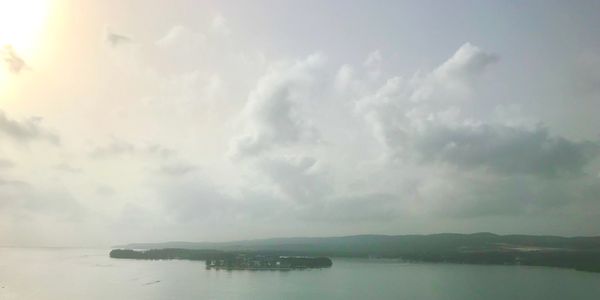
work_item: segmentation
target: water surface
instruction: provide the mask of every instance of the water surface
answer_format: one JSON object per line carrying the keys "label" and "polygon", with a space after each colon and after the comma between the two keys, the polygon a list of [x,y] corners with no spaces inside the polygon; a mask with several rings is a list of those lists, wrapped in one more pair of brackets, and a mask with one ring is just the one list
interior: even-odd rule
{"label": "water surface", "polygon": [[516,266],[482,266],[447,264],[419,264],[357,259],[334,259],[333,268],[317,270],[268,271],[240,271],[206,270],[203,262],[179,261],[146,261],[109,259],[107,249],[66,249],[0,248],[0,299],[54,300],[89,299],[303,299],[528,299],[600,299],[600,274],[553,268]]}

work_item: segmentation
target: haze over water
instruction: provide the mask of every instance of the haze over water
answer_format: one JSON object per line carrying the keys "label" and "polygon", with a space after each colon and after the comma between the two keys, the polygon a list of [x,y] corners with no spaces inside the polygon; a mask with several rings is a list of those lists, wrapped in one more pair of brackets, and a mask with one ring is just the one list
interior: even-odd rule
{"label": "haze over water", "polygon": [[333,268],[316,270],[272,271],[242,271],[206,270],[203,262],[179,261],[146,261],[110,259],[106,249],[0,248],[0,300],[22,300],[128,299],[356,299],[523,299],[596,299],[600,292],[600,274],[553,268],[514,266],[482,266],[447,264],[419,264],[360,259],[334,259]]}

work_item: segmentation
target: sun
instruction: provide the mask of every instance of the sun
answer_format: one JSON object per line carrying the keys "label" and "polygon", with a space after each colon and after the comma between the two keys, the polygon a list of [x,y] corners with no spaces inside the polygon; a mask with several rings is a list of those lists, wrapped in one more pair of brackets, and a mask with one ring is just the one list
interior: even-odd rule
{"label": "sun", "polygon": [[36,48],[36,43],[40,38],[40,34],[49,11],[50,0],[0,0],[0,46],[10,45],[20,53],[27,54],[32,54]]}
{"label": "sun", "polygon": [[47,18],[49,14],[50,6],[52,0],[0,0],[0,95],[2,95],[6,87],[10,86],[11,76],[16,67],[22,68],[18,64],[23,63],[35,57],[38,53],[39,45]]}

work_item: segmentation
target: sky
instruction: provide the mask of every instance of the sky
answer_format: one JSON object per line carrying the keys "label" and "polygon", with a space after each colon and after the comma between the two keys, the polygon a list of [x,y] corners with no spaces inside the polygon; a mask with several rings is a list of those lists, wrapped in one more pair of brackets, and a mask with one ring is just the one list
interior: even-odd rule
{"label": "sky", "polygon": [[0,246],[107,246],[131,242],[183,241],[218,241],[293,236],[334,236],[358,234],[407,234],[492,232],[504,234],[600,235],[600,1],[527,1],[156,1],[2,0],[0,8]]}

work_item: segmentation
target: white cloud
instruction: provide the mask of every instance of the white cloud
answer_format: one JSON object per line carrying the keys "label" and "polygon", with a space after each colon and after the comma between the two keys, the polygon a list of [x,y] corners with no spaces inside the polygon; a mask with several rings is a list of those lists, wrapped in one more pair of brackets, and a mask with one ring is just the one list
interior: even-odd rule
{"label": "white cloud", "polygon": [[249,155],[255,155],[272,147],[288,145],[299,142],[312,143],[318,139],[318,133],[303,113],[301,109],[303,102],[308,102],[311,95],[310,90],[319,82],[318,73],[324,62],[324,58],[318,54],[313,54],[305,59],[289,65],[281,66],[275,66],[259,80],[257,86],[250,94],[247,102],[243,111],[242,123],[245,130],[244,134],[232,140],[230,152],[234,157],[243,157]]}
{"label": "white cloud", "polygon": [[478,77],[488,65],[496,61],[496,56],[485,52],[473,45],[466,43],[458,49],[454,55],[430,73],[426,74],[415,74],[409,81],[399,77],[393,77],[389,79],[376,91],[357,102],[356,111],[364,116],[378,140],[388,151],[387,156],[394,160],[410,154],[405,152],[406,148],[430,122],[440,122],[450,125],[457,122],[468,123],[472,121],[467,119],[459,120],[460,110],[456,101],[467,98],[473,89]]}
{"label": "white cloud", "polygon": [[455,52],[453,56],[430,73],[422,76],[416,76],[412,80],[411,84],[413,89],[410,93],[410,101],[438,101],[442,102],[450,100],[465,98],[471,93],[474,83],[483,73],[489,65],[498,61],[498,56],[494,54],[488,53],[469,43],[465,43]]}
{"label": "white cloud", "polygon": [[[598,141],[577,140],[556,130],[541,113],[563,116],[563,111],[552,107],[535,110],[529,104],[550,105],[542,95],[514,90],[503,99],[505,89],[514,83],[515,56],[523,45],[512,45],[512,52],[497,48],[504,58],[496,67],[499,56],[467,42],[436,67],[407,74],[405,69],[427,64],[456,37],[435,41],[436,51],[412,51],[424,46],[402,42],[380,45],[364,42],[333,49],[326,43],[297,46],[308,40],[306,36],[271,37],[272,31],[240,37],[260,27],[264,22],[250,22],[254,27],[234,32],[234,27],[244,21],[227,22],[220,14],[208,14],[178,19],[173,27],[170,17],[146,25],[135,20],[116,20],[123,27],[140,30],[129,37],[106,29],[104,53],[82,41],[88,36],[73,35],[77,40],[60,45],[79,55],[58,64],[67,68],[42,69],[31,76],[12,78],[15,98],[1,96],[11,117],[0,112],[0,200],[1,242],[19,236],[19,231],[5,228],[27,228],[29,238],[44,235],[49,239],[64,236],[60,231],[44,234],[45,228],[81,230],[72,237],[102,240],[103,245],[135,239],[171,240],[232,239],[262,235],[383,233],[472,229],[491,230],[504,227],[466,227],[466,221],[485,226],[493,219],[512,220],[526,230],[534,217],[543,225],[545,217],[583,211],[598,215]],[[579,125],[595,136],[592,118],[579,117],[581,102],[564,101],[573,111]],[[584,84],[591,109],[597,75],[590,63]],[[29,110],[41,113],[45,119],[14,119],[15,115]],[[37,81],[54,72],[66,75],[44,85]],[[325,49],[331,61],[320,54],[296,57],[313,49]],[[531,80],[544,87],[552,86],[538,75]],[[10,215],[14,212],[32,218],[33,224]],[[47,122],[60,130],[60,136],[45,127]],[[373,46],[385,47],[360,57]],[[47,204],[39,203],[42,196],[51,198]],[[588,224],[599,223],[588,217]]]}

